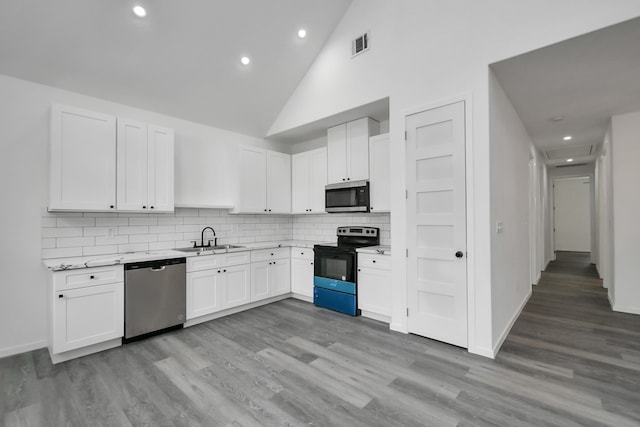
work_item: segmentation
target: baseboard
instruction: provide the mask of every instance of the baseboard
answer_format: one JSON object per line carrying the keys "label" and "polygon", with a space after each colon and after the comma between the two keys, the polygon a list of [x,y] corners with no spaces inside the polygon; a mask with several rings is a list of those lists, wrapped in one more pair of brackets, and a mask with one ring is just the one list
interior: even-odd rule
{"label": "baseboard", "polygon": [[615,307],[614,301],[612,300],[611,295],[609,290],[607,293],[607,298],[609,302],[610,306],[613,311],[615,311],[614,307]]}
{"label": "baseboard", "polygon": [[393,331],[402,333],[407,334],[408,334],[408,330],[407,325],[405,322],[393,322],[389,324],[389,329]]}
{"label": "baseboard", "polygon": [[527,303],[532,295],[532,290],[530,290],[526,296],[519,306],[511,320],[505,328],[493,348],[494,358],[496,354],[497,355],[500,349],[508,335],[513,326],[522,312]]}
{"label": "baseboard", "polygon": [[213,313],[208,315],[201,316],[196,318],[187,320],[184,325],[185,328],[219,318],[234,314],[254,308],[265,305],[291,297],[291,293],[287,293],[282,295],[247,304]]}
{"label": "baseboard", "polygon": [[362,309],[361,312],[361,316],[389,324],[391,320],[390,316],[380,314]]}
{"label": "baseboard", "polygon": [[625,313],[629,314],[640,315],[640,308],[638,307],[627,307],[614,304],[612,304],[612,310],[616,312]]}
{"label": "baseboard", "polygon": [[483,347],[475,346],[469,346],[467,350],[470,353],[488,358],[493,359],[495,358],[495,354],[491,349]]}
{"label": "baseboard", "polygon": [[313,296],[308,296],[292,292],[291,295],[292,298],[300,300],[307,302],[313,303]]}
{"label": "baseboard", "polygon": [[7,348],[3,349],[0,349],[0,358],[2,358],[10,356],[44,348],[48,345],[46,341],[37,341],[35,342],[29,343],[17,346]]}
{"label": "baseboard", "polygon": [[122,346],[122,338],[117,338],[111,340],[77,349],[55,354],[51,352],[51,348],[49,348],[49,352],[52,363],[55,364],[63,362],[80,357],[96,353],[110,349]]}
{"label": "baseboard", "polygon": [[538,272],[537,276],[536,277],[534,285],[538,285],[542,277],[542,272]]}

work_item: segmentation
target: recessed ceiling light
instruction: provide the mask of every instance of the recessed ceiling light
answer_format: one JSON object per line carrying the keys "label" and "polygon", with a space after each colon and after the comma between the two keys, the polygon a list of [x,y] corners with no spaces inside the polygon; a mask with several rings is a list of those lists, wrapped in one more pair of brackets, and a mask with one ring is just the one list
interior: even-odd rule
{"label": "recessed ceiling light", "polygon": [[138,5],[133,7],[133,11],[136,16],[141,17],[145,17],[146,15],[146,10],[141,6]]}
{"label": "recessed ceiling light", "polygon": [[301,38],[305,38],[307,34],[305,29],[300,29],[298,32],[298,37]]}
{"label": "recessed ceiling light", "polygon": [[565,161],[569,163],[570,163],[574,161],[574,159],[572,158],[570,158]]}
{"label": "recessed ceiling light", "polygon": [[248,65],[250,62],[250,58],[246,57],[248,56],[243,56],[241,59],[241,63],[244,65]]}
{"label": "recessed ceiling light", "polygon": [[572,136],[567,136],[563,137],[563,140],[568,141],[572,139]]}

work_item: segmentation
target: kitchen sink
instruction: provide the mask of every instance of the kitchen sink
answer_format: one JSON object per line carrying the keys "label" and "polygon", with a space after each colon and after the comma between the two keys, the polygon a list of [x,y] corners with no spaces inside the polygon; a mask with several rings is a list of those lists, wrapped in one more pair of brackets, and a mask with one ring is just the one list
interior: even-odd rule
{"label": "kitchen sink", "polygon": [[199,252],[198,253],[202,252],[223,251],[227,251],[230,249],[241,249],[246,247],[244,246],[228,244],[220,245],[200,247],[177,248],[174,250],[187,253]]}

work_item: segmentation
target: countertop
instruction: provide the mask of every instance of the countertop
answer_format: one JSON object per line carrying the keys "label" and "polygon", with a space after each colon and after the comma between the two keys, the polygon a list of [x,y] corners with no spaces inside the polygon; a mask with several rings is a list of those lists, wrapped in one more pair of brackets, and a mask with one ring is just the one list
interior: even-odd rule
{"label": "countertop", "polygon": [[184,257],[205,256],[235,252],[262,249],[281,247],[296,247],[313,248],[314,244],[323,243],[323,242],[292,240],[285,241],[262,242],[252,243],[243,243],[241,248],[222,249],[203,252],[183,252],[175,250],[164,250],[137,252],[107,255],[81,257],[67,258],[47,259],[43,260],[45,267],[52,271],[57,271],[114,265],[163,259],[179,258]]}
{"label": "countertop", "polygon": [[359,248],[356,249],[357,252],[362,253],[366,253],[384,255],[391,255],[391,250],[390,246],[386,245],[380,245],[376,246],[370,246]]}

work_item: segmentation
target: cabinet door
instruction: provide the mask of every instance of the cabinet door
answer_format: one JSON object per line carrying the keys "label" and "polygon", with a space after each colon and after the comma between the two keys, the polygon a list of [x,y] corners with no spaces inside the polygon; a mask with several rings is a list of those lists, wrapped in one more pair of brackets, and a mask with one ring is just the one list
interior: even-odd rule
{"label": "cabinet door", "polygon": [[[312,196],[310,192],[310,169],[316,167],[311,162],[311,156],[309,152],[297,154],[292,156],[292,213],[302,213],[309,212],[311,205],[310,200]],[[326,175],[326,160],[325,162],[325,177]]]}
{"label": "cabinet door", "polygon": [[195,272],[187,274],[187,301],[186,306],[187,316],[187,320],[213,313],[222,309],[223,289],[224,275],[221,270],[215,269]]}
{"label": "cabinet door", "polygon": [[327,132],[327,148],[328,166],[327,170],[328,176],[328,183],[337,183],[345,181],[347,177],[347,161],[346,157],[347,153],[347,141],[346,124],[343,124],[329,128]]}
{"label": "cabinet door", "polygon": [[347,179],[352,181],[369,179],[369,118],[367,117],[346,123],[346,135],[347,142],[346,146]]}
{"label": "cabinet door", "polygon": [[171,212],[174,210],[174,134],[173,130],[152,125],[148,125],[148,156],[147,160],[148,182],[148,203],[147,207],[150,211]]}
{"label": "cabinet door", "polygon": [[245,264],[226,268],[225,295],[224,308],[230,308],[249,303],[251,300],[251,293],[250,289],[251,279],[251,271],[250,264]]}
{"label": "cabinet door", "polygon": [[291,292],[311,298],[313,297],[313,278],[314,274],[313,265],[313,261],[301,259],[291,258]]}
{"label": "cabinet door", "polygon": [[369,146],[370,166],[370,208],[372,212],[390,211],[391,206],[390,201],[390,163],[389,159],[390,151],[389,135],[385,134],[370,138]]}
{"label": "cabinet door", "polygon": [[242,147],[240,153],[239,182],[240,182],[239,193],[239,203],[238,210],[241,212],[266,212],[266,191],[267,185],[266,180],[267,172],[266,151],[262,149],[251,147]]}
{"label": "cabinet door", "polygon": [[267,211],[274,213],[291,213],[291,155],[282,153],[269,151],[267,153],[267,173],[266,177],[267,187]]}
{"label": "cabinet door", "polygon": [[327,148],[322,148],[310,152],[310,184],[308,189],[310,196],[310,212],[325,212],[325,187],[327,183]]}
{"label": "cabinet door", "polygon": [[54,104],[51,111],[51,146],[49,210],[87,210],[104,211],[115,210],[116,200],[116,119],[112,116]]}
{"label": "cabinet door", "polygon": [[148,200],[147,196],[148,188],[147,156],[148,158],[147,124],[126,119],[118,119],[117,124],[117,209],[121,211],[142,211],[148,209]]}
{"label": "cabinet door", "polygon": [[282,295],[291,292],[291,263],[290,259],[278,259],[273,261],[270,267],[270,296]]}
{"label": "cabinet door", "polygon": [[363,310],[386,316],[391,316],[391,272],[388,270],[369,268],[358,268],[358,307]]}
{"label": "cabinet door", "polygon": [[122,337],[124,333],[124,284],[120,282],[111,284],[87,287],[64,291],[58,291],[53,294],[53,353],[60,353],[114,339]]}
{"label": "cabinet door", "polygon": [[258,301],[270,297],[270,271],[271,261],[261,261],[263,262],[251,263],[251,302]]}

